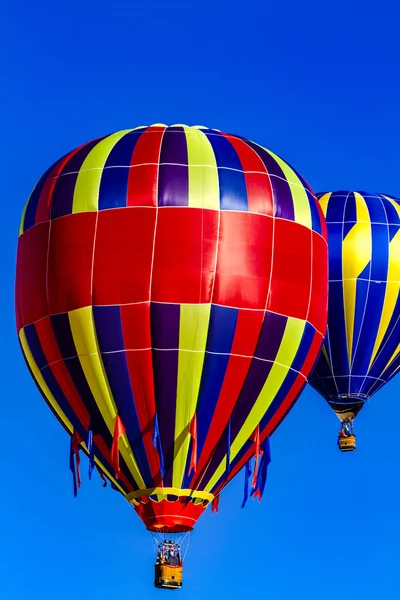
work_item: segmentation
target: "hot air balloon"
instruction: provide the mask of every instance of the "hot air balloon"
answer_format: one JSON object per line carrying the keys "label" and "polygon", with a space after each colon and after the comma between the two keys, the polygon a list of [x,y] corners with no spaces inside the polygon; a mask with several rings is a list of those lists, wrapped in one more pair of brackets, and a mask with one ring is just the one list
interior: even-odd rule
{"label": "hot air balloon", "polygon": [[379,391],[400,369],[400,201],[387,195],[356,192],[339,191],[318,194],[319,203],[327,219],[329,263],[329,301],[327,334],[320,357],[309,382],[327,401],[342,422],[337,445],[343,451],[355,451],[356,444],[353,421],[370,397]]}
{"label": "hot air balloon", "polygon": [[80,482],[79,449],[90,457],[90,474],[95,466],[132,505],[148,530],[162,535],[156,569],[156,586],[181,586],[181,558],[171,536],[190,531],[211,501],[216,510],[220,493],[229,480],[256,454],[253,493],[261,495],[264,482],[268,438],[296,400],[320,351],[327,320],[327,246],[325,221],[312,190],[292,168],[271,152],[246,139],[200,127],[155,125],[120,131],[85,144],[60,159],[40,178],[27,203],[20,226],[16,282],[16,308],[18,335],[26,362],[42,395],[71,437],[70,464],[77,490]]}

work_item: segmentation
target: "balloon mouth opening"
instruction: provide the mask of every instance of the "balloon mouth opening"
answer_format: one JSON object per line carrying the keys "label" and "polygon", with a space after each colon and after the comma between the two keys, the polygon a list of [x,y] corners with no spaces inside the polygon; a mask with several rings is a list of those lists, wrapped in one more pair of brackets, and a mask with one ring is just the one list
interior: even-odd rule
{"label": "balloon mouth opening", "polygon": [[182,497],[173,502],[164,499],[156,501],[149,497],[140,499],[143,501],[134,505],[135,510],[143,522],[147,530],[154,532],[165,533],[179,533],[190,532],[198,519],[203,513],[209,502],[204,502],[196,503],[186,497]]}
{"label": "balloon mouth opening", "polygon": [[171,524],[170,522],[158,522],[153,524],[149,524],[145,522],[146,528],[148,531],[168,534],[177,533],[183,533],[192,531],[193,527],[183,524],[184,523],[175,522],[175,524]]}
{"label": "balloon mouth opening", "polygon": [[345,419],[355,419],[364,406],[368,398],[361,398],[358,396],[353,396],[349,395],[347,396],[342,396],[338,398],[334,399],[329,399],[328,402],[340,420],[342,421]]}

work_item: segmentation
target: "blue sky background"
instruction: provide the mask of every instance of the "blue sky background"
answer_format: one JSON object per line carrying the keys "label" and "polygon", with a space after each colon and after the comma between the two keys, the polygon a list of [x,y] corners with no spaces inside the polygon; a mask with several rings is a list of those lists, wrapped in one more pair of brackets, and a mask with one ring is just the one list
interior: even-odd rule
{"label": "blue sky background", "polygon": [[[164,592],[153,589],[153,541],[127,503],[109,488],[103,490],[98,476],[89,484],[86,475],[78,499],[73,499],[69,463],[69,440],[33,386],[19,350],[14,323],[13,289],[17,232],[23,205],[37,179],[60,155],[90,139],[116,130],[155,122],[201,124],[249,137],[283,156],[319,191],[347,188],[383,192],[400,197],[399,165],[400,13],[396,0],[346,2],[223,0],[148,2],[95,0],[43,1],[15,0],[2,4],[0,45],[1,65],[2,141],[1,145],[2,217],[0,221],[1,291],[1,392],[0,597],[4,600],[64,600],[157,597]],[[272,440],[273,461],[263,503],[252,502],[241,511],[243,473],[224,491],[218,516],[205,513],[192,537],[180,599],[264,597],[279,600],[332,600],[343,594],[355,600],[399,600],[400,518],[399,449],[400,381],[398,377],[376,396],[357,419],[358,450],[353,455],[341,455],[335,447],[339,421],[316,392],[308,388]]]}

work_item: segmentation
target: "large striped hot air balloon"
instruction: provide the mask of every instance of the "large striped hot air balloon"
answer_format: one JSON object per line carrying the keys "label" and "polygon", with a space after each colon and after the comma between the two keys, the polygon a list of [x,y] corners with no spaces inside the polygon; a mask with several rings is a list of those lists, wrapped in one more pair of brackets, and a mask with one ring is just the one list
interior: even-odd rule
{"label": "large striped hot air balloon", "polygon": [[[21,223],[17,260],[16,301],[18,332],[25,359],[43,396],[71,437],[72,457],[82,447],[99,469],[130,502],[149,530],[170,533],[190,530],[211,500],[215,504],[224,485],[258,450],[295,402],[319,353],[327,322],[327,242],[323,215],[309,186],[282,159],[249,140],[200,127],[156,125],[117,132],[84,145],[58,160],[40,179],[27,203]],[[262,470],[254,476],[258,493],[263,485]]]}
{"label": "large striped hot air balloon", "polygon": [[355,440],[352,422],[369,398],[377,392],[400,370],[400,201],[387,195],[356,192],[339,191],[318,194],[320,205],[326,217],[328,230],[329,266],[329,304],[327,333],[322,352],[309,382],[325,398],[342,421],[339,440],[340,450],[355,450]]}

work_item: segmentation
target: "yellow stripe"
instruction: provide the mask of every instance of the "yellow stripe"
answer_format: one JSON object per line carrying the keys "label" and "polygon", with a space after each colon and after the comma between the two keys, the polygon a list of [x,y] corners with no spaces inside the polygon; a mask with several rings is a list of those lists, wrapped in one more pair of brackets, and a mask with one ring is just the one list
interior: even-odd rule
{"label": "yellow stripe", "polygon": [[303,184],[295,172],[279,157],[270,151],[264,148],[274,159],[282,170],[290,187],[294,208],[294,220],[312,230],[312,218],[309,200]]}
{"label": "yellow stripe", "polygon": [[150,488],[138,490],[133,492],[126,495],[126,498],[130,501],[136,498],[144,496],[157,495],[164,497],[167,495],[184,496],[190,496],[194,498],[198,498],[206,500],[213,501],[214,495],[206,492],[188,489],[183,489],[172,487],[166,487],[160,488],[156,487],[154,488]]}
{"label": "yellow stripe", "polygon": [[204,360],[211,306],[207,303],[197,305],[180,305],[180,324],[178,370],[178,384],[176,404],[174,454],[173,476],[172,485],[177,488],[181,488],[188,452],[190,439],[189,426],[195,412]]}
{"label": "yellow stripe", "polygon": [[372,256],[372,234],[369,214],[366,202],[360,194],[354,193],[356,204],[356,208],[357,222],[348,233],[343,241],[342,252],[343,289],[344,293],[344,307],[346,323],[346,332],[349,361],[351,367],[352,360],[355,312],[357,279],[362,272],[371,260]]}
{"label": "yellow stripe", "polygon": [[30,198],[30,196],[28,200],[25,204],[22,215],[19,230],[19,236],[23,234],[24,232],[24,222],[27,209],[29,202]]}
{"label": "yellow stripe", "polygon": [[378,332],[369,367],[370,368],[374,360],[386,333],[395,308],[400,291],[400,230],[390,242],[389,247],[388,271],[385,298]]}
{"label": "yellow stripe", "polygon": [[325,194],[319,198],[319,203],[325,217],[326,217],[329,200],[332,194],[331,192]]}
{"label": "yellow stripe", "polygon": [[[305,327],[307,322],[292,318],[288,318],[284,334],[277,356],[266,381],[257,400],[240,431],[231,446],[231,461],[235,458],[254,431],[275,398],[280,389],[297,353]],[[226,456],[221,462],[219,466],[205,488],[205,491],[210,491],[224,473],[226,468]]]}
{"label": "yellow stripe", "polygon": [[57,415],[71,433],[73,432],[73,427],[68,419],[59,406],[47,385],[34,359],[29,347],[26,337],[24,329],[21,329],[19,336],[23,350],[25,356],[32,373],[41,390]]}
{"label": "yellow stripe", "polygon": [[98,211],[98,202],[100,183],[104,167],[107,159],[111,151],[117,142],[124,136],[134,130],[130,129],[117,132],[107,137],[94,146],[85,159],[80,169],[78,174],[74,192],[72,212],[75,213]]}
{"label": "yellow stripe", "polygon": [[325,345],[325,343],[322,347],[322,352],[329,366],[330,366],[330,361]]}
{"label": "yellow stripe", "polygon": [[189,186],[188,205],[191,207],[196,207],[219,210],[220,206],[219,180],[216,159],[211,145],[206,135],[199,130],[184,126],[186,137],[188,156],[188,170]]}
{"label": "yellow stripe", "polygon": [[[87,381],[96,403],[111,434],[113,436],[115,419],[117,415],[117,409],[108,382],[104,367],[98,347],[92,311],[92,307],[86,307],[69,312],[69,320],[72,334],[79,359]],[[145,487],[144,482],[139,471],[136,461],[128,442],[126,433],[119,439],[119,450],[139,487]]]}

